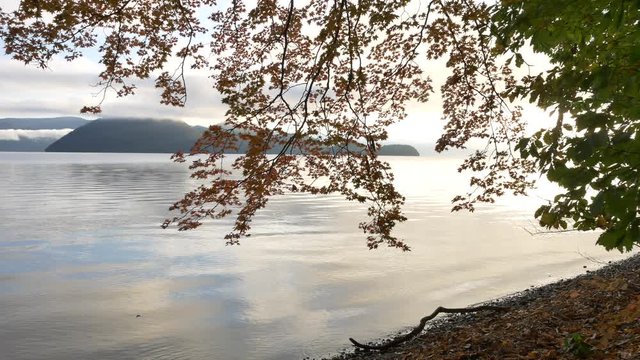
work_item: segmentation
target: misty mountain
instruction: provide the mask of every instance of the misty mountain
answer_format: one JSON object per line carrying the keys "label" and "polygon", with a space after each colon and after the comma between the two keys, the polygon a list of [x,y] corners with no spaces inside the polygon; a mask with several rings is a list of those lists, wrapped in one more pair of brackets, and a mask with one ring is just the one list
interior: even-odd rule
{"label": "misty mountain", "polygon": [[[93,121],[77,117],[54,117],[50,118],[0,118],[0,151],[42,151],[67,152],[157,152],[172,153],[179,149],[185,151],[189,150],[191,146],[206,128],[202,126],[190,126],[185,123],[178,121],[147,119],[101,119]],[[418,151],[411,145],[384,145],[379,152],[381,156],[419,156]],[[247,146],[246,142],[240,142],[237,153],[246,153]],[[279,145],[267,151],[272,154],[277,153],[282,149]],[[65,135],[64,129],[74,129],[78,130]]]}
{"label": "misty mountain", "polygon": [[4,118],[0,119],[0,151],[18,151],[23,152],[40,151],[44,151],[46,147],[67,133],[71,130],[86,124],[90,121],[77,117],[56,117],[52,118]]}
{"label": "misty mountain", "polygon": [[[127,153],[172,153],[178,151],[188,151],[206,128],[201,126],[190,126],[182,121],[147,119],[98,119],[78,128],[51,144],[46,150],[50,152],[104,152]],[[415,156],[419,155],[416,149],[407,145],[385,145],[380,151],[380,155],[394,155]],[[247,149],[247,143],[243,140],[238,146],[236,153],[244,153]],[[282,149],[280,144],[267,151],[271,154],[277,153]]]}
{"label": "misty mountain", "polygon": [[0,118],[0,129],[11,129],[34,130],[57,129],[74,129],[84,125],[91,121],[78,117],[55,117],[51,118]]}
{"label": "misty mountain", "polygon": [[125,153],[172,153],[178,151],[188,151],[203,131],[203,127],[193,127],[181,121],[148,119],[119,119],[98,119],[78,128],[56,141],[45,149],[49,152],[102,152]]}
{"label": "misty mountain", "polygon": [[41,152],[45,150],[52,142],[56,141],[56,138],[22,138],[22,137],[18,140],[6,140],[0,139],[0,152],[8,151],[17,152]]}

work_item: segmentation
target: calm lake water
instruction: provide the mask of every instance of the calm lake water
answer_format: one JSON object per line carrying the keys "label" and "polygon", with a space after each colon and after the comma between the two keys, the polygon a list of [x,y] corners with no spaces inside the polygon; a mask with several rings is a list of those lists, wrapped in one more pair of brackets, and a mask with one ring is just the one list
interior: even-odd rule
{"label": "calm lake water", "polygon": [[395,170],[399,189],[407,196],[406,215],[411,219],[398,229],[414,250],[406,254],[392,249],[368,250],[357,224],[365,215],[364,208],[335,196],[292,195],[275,198],[255,221],[253,235],[238,246],[224,246],[223,235],[229,230],[230,220],[215,222],[186,233],[159,227],[168,214],[167,207],[191,186],[185,167],[170,162],[166,154],[108,154],[0,153],[0,358],[15,359],[298,359],[307,356],[327,356],[349,346],[348,337],[369,341],[414,324],[437,306],[466,306],[569,276],[598,267],[599,263],[622,257],[595,246],[596,233],[577,233],[531,236],[522,227],[533,230],[532,212],[550,192],[542,188],[529,198],[507,199],[472,213],[450,213],[450,198],[467,187],[455,170],[458,160],[423,157],[389,158]]}

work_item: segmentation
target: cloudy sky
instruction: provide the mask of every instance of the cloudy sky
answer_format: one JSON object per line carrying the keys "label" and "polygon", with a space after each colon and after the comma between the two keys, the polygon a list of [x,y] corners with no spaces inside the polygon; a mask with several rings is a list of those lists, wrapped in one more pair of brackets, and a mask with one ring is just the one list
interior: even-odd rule
{"label": "cloudy sky", "polygon": [[[80,107],[99,103],[98,90],[94,85],[101,68],[97,62],[85,57],[71,63],[57,59],[50,64],[49,69],[44,70],[12,60],[3,53],[0,57],[0,78],[2,79],[0,95],[0,117],[37,117],[79,115]],[[135,96],[124,98],[116,98],[113,94],[109,94],[103,104],[103,116],[128,116],[181,119],[191,124],[208,125],[222,120],[225,110],[206,73],[188,75],[188,103],[183,109],[159,104],[159,91],[155,89],[151,81],[137,82],[138,89]],[[431,103],[410,106],[408,120],[394,126],[391,132],[392,137],[398,141],[431,142],[437,138],[441,125],[438,100],[435,96]]]}
{"label": "cloudy sky", "polygon": [[[0,117],[26,117],[79,116],[79,109],[85,105],[93,105],[99,103],[98,88],[94,87],[101,67],[96,58],[84,57],[70,63],[60,59],[55,59],[49,65],[49,69],[44,70],[12,60],[2,50],[0,59]],[[152,81],[136,82],[138,88],[136,96],[117,98],[113,94],[109,94],[103,104],[103,117],[124,116],[181,119],[193,125],[206,125],[222,121],[225,110],[219,96],[212,87],[212,83],[205,72],[190,72],[187,77],[188,91],[189,95],[187,104],[183,109],[159,104],[159,91],[154,88]],[[415,144],[433,143],[439,136],[443,124],[440,118],[440,100],[434,95],[428,104],[416,104],[409,106],[409,115],[406,120],[393,126],[389,131],[391,141]],[[527,107],[525,117],[534,122],[549,118],[544,113],[532,107]],[[431,71],[436,90],[446,73],[443,65]],[[5,10],[15,8],[19,0],[0,0],[0,7]]]}

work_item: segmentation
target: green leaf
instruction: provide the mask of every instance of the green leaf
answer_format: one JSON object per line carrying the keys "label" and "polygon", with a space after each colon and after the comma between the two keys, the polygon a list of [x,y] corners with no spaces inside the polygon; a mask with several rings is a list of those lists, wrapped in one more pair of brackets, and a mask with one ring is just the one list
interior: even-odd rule
{"label": "green leaf", "polygon": [[590,206],[590,212],[592,216],[596,216],[600,215],[604,213],[604,197],[603,193],[600,192],[594,197]]}
{"label": "green leaf", "polygon": [[611,229],[605,232],[600,235],[597,241],[598,244],[604,246],[608,250],[617,249],[622,253],[624,249],[624,241],[626,235],[624,231],[616,230]]}
{"label": "green leaf", "polygon": [[544,205],[540,207],[536,210],[536,211],[534,215],[535,219],[536,218],[540,217],[543,213],[548,211],[549,207]]}
{"label": "green leaf", "polygon": [[521,138],[518,142],[514,148],[516,150],[521,150],[525,148],[529,141],[529,139],[527,138]]}
{"label": "green leaf", "polygon": [[540,219],[540,224],[543,226],[550,227],[554,225],[556,221],[556,215],[548,212],[544,212],[546,213],[543,213]]}
{"label": "green leaf", "polygon": [[515,63],[517,67],[521,67],[524,62],[524,60],[521,54],[520,53],[516,53],[515,56]]}
{"label": "green leaf", "polygon": [[629,216],[635,216],[636,209],[635,196],[635,192],[627,191],[617,188],[619,189],[609,189],[604,192],[604,197],[605,209],[608,214],[621,218],[625,218]]}
{"label": "green leaf", "polygon": [[609,116],[599,113],[589,112],[576,117],[576,123],[577,131],[580,131],[588,129],[594,129],[597,127],[602,127],[606,125],[609,120]]}

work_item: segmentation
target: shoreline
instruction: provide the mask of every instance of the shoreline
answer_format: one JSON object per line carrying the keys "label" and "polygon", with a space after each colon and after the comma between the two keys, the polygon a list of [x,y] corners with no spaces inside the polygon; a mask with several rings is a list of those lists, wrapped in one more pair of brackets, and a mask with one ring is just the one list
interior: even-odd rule
{"label": "shoreline", "polygon": [[[475,305],[487,305],[509,307],[509,312],[480,312],[439,317],[427,323],[425,330],[413,339],[384,351],[376,351],[357,349],[345,349],[337,355],[325,359],[330,360],[449,359],[577,359],[583,350],[589,359],[636,359],[640,354],[640,254],[635,254],[626,259],[607,264],[596,270],[588,270],[582,274],[545,285],[528,289]],[[379,345],[411,331],[421,318],[436,309],[425,309],[425,313],[416,315],[415,323],[396,333],[376,340],[366,339],[355,339],[362,343]]]}

